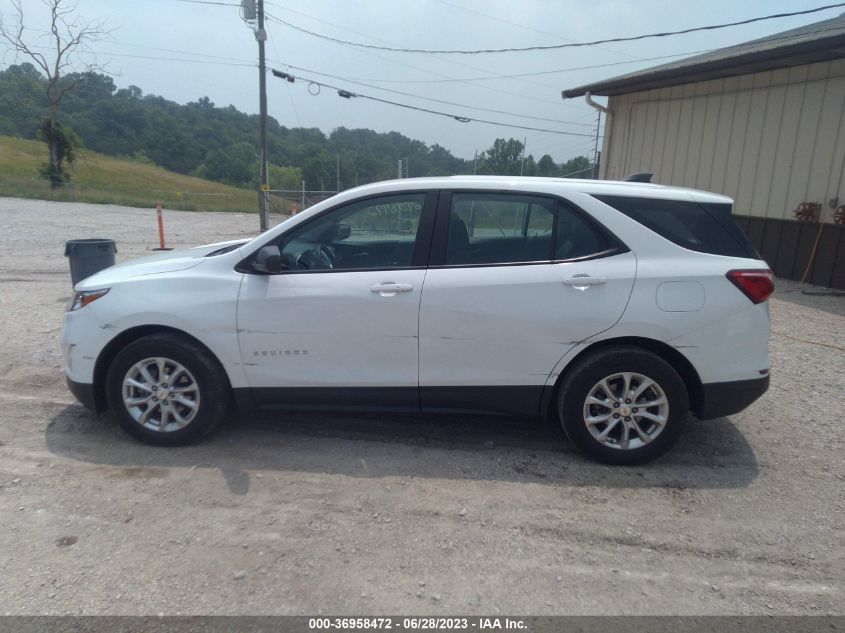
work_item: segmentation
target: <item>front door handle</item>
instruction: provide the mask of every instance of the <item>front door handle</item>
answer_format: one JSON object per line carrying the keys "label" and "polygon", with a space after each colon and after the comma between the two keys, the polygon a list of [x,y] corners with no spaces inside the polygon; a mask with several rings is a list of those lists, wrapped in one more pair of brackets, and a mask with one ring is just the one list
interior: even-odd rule
{"label": "front door handle", "polygon": [[566,285],[571,286],[579,290],[584,290],[591,286],[605,284],[607,281],[607,277],[601,276],[589,276],[585,275],[581,276],[577,275],[562,281]]}
{"label": "front door handle", "polygon": [[382,296],[393,296],[399,293],[407,293],[413,291],[413,285],[406,283],[385,282],[378,284],[371,287],[371,292],[376,293]]}

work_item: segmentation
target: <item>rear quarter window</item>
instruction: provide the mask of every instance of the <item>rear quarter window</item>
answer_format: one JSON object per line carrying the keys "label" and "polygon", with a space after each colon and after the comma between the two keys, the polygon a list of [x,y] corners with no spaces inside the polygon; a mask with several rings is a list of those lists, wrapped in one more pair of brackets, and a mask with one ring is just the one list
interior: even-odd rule
{"label": "rear quarter window", "polygon": [[593,197],[625,214],[665,238],[680,246],[695,251],[718,255],[745,258],[759,259],[760,257],[747,237],[733,219],[731,204],[700,203],[692,201],[629,197],[625,196],[594,195]]}

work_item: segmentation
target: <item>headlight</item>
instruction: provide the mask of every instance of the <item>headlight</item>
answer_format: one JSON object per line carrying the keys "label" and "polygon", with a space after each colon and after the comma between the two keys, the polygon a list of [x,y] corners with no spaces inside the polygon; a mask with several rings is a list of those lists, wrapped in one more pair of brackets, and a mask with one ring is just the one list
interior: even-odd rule
{"label": "headlight", "polygon": [[100,290],[84,291],[79,291],[75,292],[73,297],[67,306],[66,311],[74,311],[86,306],[107,294],[110,289],[98,289]]}

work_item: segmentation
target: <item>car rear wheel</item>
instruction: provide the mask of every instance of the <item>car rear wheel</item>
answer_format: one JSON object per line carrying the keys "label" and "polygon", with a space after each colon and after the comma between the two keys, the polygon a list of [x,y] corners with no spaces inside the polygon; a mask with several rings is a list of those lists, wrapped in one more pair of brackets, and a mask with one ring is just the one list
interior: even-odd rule
{"label": "car rear wheel", "polygon": [[647,462],[662,454],[674,443],[688,415],[689,406],[687,390],[682,379],[671,365],[652,352],[634,347],[620,346],[600,350],[578,362],[568,373],[559,391],[558,409],[563,428],[572,442],[589,455],[605,463],[629,465]]}
{"label": "car rear wheel", "polygon": [[218,362],[203,348],[190,340],[173,334],[166,333],[147,336],[129,345],[116,356],[107,373],[106,393],[110,409],[123,428],[133,436],[145,442],[157,445],[181,445],[196,440],[210,431],[224,416],[228,408],[229,392],[228,382]]}

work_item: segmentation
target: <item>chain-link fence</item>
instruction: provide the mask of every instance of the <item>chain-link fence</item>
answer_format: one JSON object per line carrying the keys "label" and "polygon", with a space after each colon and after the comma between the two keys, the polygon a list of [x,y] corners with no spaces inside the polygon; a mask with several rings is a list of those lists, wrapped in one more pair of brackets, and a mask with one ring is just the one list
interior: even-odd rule
{"label": "chain-link fence", "polygon": [[3,178],[0,173],[0,196],[40,199],[56,201],[107,204],[145,208],[153,208],[158,201],[165,208],[176,210],[203,211],[215,211],[258,212],[258,197],[255,191],[234,189],[230,192],[205,192],[169,190],[140,186],[130,182],[91,185],[74,182],[60,183],[56,186],[43,179],[15,179]]}
{"label": "chain-link fence", "polygon": [[[138,187],[129,185],[101,186],[81,185],[75,182],[61,183],[56,188],[44,179],[4,179],[0,174],[0,196],[31,198],[60,201],[107,204],[145,208],[153,208],[158,202],[166,209],[177,210],[257,213],[259,205],[259,192],[245,189],[229,192],[200,192]],[[335,195],[337,191],[301,190],[271,190],[268,195],[271,218],[276,223]]]}
{"label": "chain-link fence", "polygon": [[335,195],[337,191],[328,191],[306,190],[271,190],[269,193],[269,210],[271,217],[276,223],[282,219],[289,217],[306,209]]}
{"label": "chain-link fence", "polygon": [[257,206],[257,201],[250,204],[247,196],[239,194],[179,191],[171,191],[155,189],[151,190],[153,202],[159,202],[165,208],[174,209],[208,211],[253,211]]}

